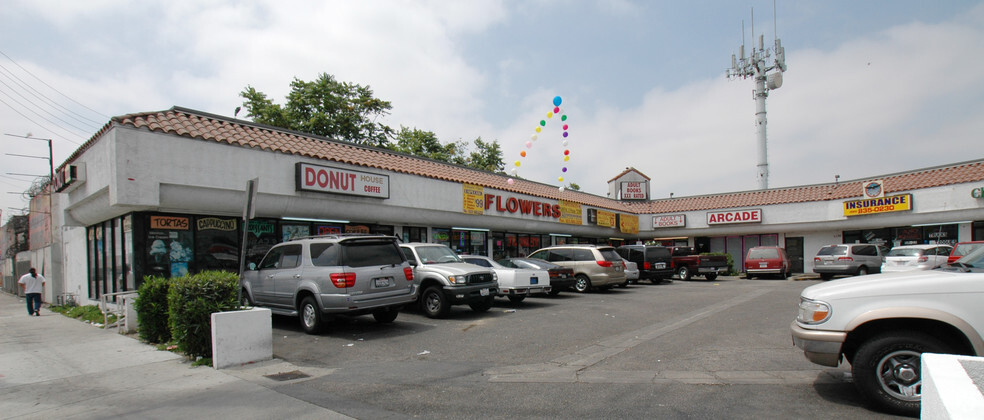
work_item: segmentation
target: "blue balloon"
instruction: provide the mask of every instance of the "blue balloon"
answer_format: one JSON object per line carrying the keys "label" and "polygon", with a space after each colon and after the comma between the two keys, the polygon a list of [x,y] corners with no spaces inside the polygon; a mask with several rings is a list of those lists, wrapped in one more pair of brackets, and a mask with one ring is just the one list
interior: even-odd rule
{"label": "blue balloon", "polygon": [[553,100],[554,107],[555,106],[560,106],[560,105],[562,102],[562,98],[559,96],[555,96]]}

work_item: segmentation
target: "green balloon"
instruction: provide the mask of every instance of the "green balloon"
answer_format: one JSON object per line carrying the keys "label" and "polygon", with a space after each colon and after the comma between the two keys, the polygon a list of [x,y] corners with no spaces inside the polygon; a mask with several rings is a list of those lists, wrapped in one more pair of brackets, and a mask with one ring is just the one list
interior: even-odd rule
{"label": "green balloon", "polygon": [[567,116],[565,115],[564,114],[561,118],[561,121],[565,121],[567,120]]}
{"label": "green balloon", "polygon": [[545,126],[546,122],[545,120],[541,120],[540,123],[541,126]]}

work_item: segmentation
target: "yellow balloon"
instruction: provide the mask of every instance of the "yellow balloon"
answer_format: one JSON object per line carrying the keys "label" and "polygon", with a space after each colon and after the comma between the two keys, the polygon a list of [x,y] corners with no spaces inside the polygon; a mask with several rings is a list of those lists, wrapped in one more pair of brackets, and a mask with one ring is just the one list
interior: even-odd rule
{"label": "yellow balloon", "polygon": [[538,133],[542,132],[541,131],[541,127],[536,127],[535,131]]}
{"label": "yellow balloon", "polygon": [[559,182],[563,182],[564,180],[564,178],[563,177],[559,177],[558,180]]}
{"label": "yellow balloon", "polygon": [[553,114],[553,112],[548,112],[547,114],[547,118],[552,118]]}
{"label": "yellow balloon", "polygon": [[521,165],[521,162],[517,160],[515,163],[515,166],[518,167]]}
{"label": "yellow balloon", "polygon": [[564,159],[565,163],[567,161],[569,161],[569,156],[565,156]]}

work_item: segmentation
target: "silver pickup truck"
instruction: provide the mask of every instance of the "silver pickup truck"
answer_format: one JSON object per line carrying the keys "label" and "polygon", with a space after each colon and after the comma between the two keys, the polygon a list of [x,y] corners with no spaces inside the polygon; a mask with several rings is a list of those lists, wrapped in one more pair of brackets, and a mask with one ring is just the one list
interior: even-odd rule
{"label": "silver pickup truck", "polygon": [[455,252],[445,245],[432,243],[405,243],[399,245],[410,264],[414,269],[414,282],[418,284],[420,309],[427,316],[433,318],[442,318],[448,315],[452,305],[467,304],[475,312],[484,312],[490,310],[497,292],[498,284],[495,272],[490,269],[463,262]]}

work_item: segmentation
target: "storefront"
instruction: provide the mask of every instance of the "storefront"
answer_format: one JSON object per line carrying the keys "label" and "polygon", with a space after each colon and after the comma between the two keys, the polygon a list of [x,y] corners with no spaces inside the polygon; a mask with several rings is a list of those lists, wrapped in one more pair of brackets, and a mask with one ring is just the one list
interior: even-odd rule
{"label": "storefront", "polygon": [[[247,261],[257,261],[273,244],[296,237],[338,233],[368,233],[394,235],[405,241],[442,243],[462,254],[486,255],[495,258],[525,256],[544,246],[569,243],[618,244],[645,242],[693,246],[700,252],[725,252],[739,265],[748,248],[761,245],[782,245],[802,263],[824,244],[839,242],[877,242],[894,245],[922,241],[950,242],[983,237],[984,199],[967,193],[984,181],[984,161],[950,165],[926,177],[921,170],[885,178],[883,190],[906,195],[905,205],[893,196],[866,198],[860,191],[862,182],[651,200],[617,200],[518,179],[508,183],[509,177],[332,140],[283,131],[176,107],[168,111],[119,117],[74,153],[58,171],[72,169],[79,173],[53,199],[54,241],[66,250],[58,261],[63,267],[61,291],[77,291],[92,300],[99,295],[137,288],[145,276],[176,276],[209,269],[237,270],[241,250]],[[245,189],[248,180],[258,180],[253,218],[246,227],[246,244],[242,244]],[[618,176],[608,183],[624,185]],[[636,171],[627,174],[644,180]]]}

